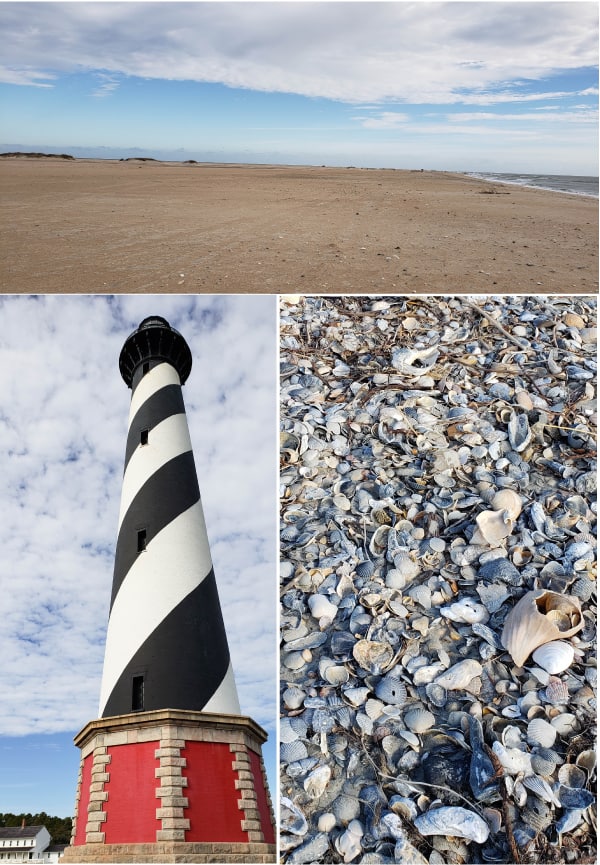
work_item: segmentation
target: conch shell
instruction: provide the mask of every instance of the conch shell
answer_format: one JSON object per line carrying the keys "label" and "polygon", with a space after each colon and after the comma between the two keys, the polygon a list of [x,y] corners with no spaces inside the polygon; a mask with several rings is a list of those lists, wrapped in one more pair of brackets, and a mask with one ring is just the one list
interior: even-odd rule
{"label": "conch shell", "polygon": [[522,666],[530,654],[540,646],[551,641],[563,639],[573,635],[583,628],[584,623],[578,598],[564,595],[547,590],[528,591],[518,602],[506,618],[501,639],[502,644],[509,652],[517,666]]}

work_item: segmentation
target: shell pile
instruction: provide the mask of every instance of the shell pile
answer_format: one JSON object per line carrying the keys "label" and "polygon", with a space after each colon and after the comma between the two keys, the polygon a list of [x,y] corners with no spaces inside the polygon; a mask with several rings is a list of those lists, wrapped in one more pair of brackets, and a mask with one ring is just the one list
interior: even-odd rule
{"label": "shell pile", "polygon": [[595,862],[596,574],[596,464],[595,460],[596,300],[588,297],[346,297],[290,296],[280,299],[281,530],[281,849],[283,862],[440,863]]}

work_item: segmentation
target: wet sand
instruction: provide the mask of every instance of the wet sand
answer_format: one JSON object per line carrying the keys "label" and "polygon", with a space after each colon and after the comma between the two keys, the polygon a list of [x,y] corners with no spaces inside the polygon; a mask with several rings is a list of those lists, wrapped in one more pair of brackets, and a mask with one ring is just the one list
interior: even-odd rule
{"label": "wet sand", "polygon": [[12,157],[0,159],[0,292],[96,292],[437,293],[596,293],[598,286],[598,201],[592,198],[497,184],[450,173],[370,169],[197,164],[155,162]]}

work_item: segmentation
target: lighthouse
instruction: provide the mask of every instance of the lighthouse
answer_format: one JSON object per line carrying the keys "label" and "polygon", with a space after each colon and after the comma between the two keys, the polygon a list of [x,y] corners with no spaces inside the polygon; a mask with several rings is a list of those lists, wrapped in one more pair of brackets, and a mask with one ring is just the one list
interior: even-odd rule
{"label": "lighthouse", "polygon": [[274,820],[261,751],[267,733],[254,721],[241,713],[211,557],[182,392],[192,368],[192,354],[183,336],[159,315],[146,318],[126,340],[119,358],[119,371],[131,394],[120,508],[98,719],[90,722],[75,738],[81,757],[72,840],[63,857],[65,862],[274,862],[275,852]]}

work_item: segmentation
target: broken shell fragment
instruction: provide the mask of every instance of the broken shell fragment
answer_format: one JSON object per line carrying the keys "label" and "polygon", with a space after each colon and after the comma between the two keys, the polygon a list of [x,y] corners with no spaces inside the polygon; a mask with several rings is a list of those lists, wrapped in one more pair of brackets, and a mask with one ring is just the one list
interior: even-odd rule
{"label": "broken shell fragment", "polygon": [[465,659],[451,667],[436,677],[435,684],[440,685],[449,690],[465,690],[471,681],[476,677],[480,676],[483,668],[479,662],[473,659]]}
{"label": "broken shell fragment", "polygon": [[493,497],[490,504],[492,509],[496,511],[506,511],[510,520],[516,520],[520,514],[522,509],[522,500],[518,493],[511,489],[500,489]]}
{"label": "broken shell fragment", "polygon": [[494,547],[501,545],[504,539],[510,535],[514,526],[514,521],[509,515],[507,511],[493,510],[486,510],[478,514],[476,518],[477,526],[478,527],[472,538],[472,543],[476,544],[487,545]]}
{"label": "broken shell fragment", "polygon": [[483,819],[473,812],[458,806],[443,806],[437,808],[433,808],[415,819],[414,824],[418,831],[423,835],[439,835],[464,838],[483,844],[489,836],[489,826]]}
{"label": "broken shell fragment", "polygon": [[308,603],[312,616],[319,620],[319,625],[321,629],[327,627],[333,621],[339,609],[333,604],[322,594],[314,594],[308,598]]}
{"label": "broken shell fragment", "polygon": [[530,654],[541,645],[561,638],[573,636],[584,626],[579,600],[549,590],[528,591],[519,601],[507,616],[501,638],[502,645],[507,649],[517,666],[522,666]]}

